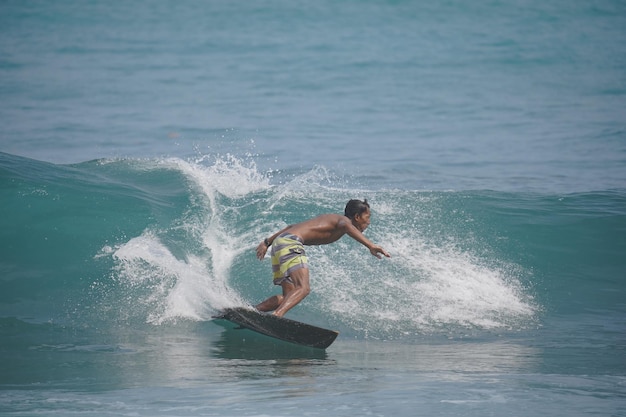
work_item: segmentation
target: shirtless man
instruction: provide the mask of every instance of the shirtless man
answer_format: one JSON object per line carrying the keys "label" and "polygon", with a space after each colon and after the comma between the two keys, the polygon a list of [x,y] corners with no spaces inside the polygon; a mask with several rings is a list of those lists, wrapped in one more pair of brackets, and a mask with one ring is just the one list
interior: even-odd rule
{"label": "shirtless man", "polygon": [[276,233],[259,244],[256,250],[258,260],[264,259],[269,246],[273,247],[271,253],[274,284],[282,286],[282,295],[275,295],[257,305],[256,309],[263,312],[274,311],[274,315],[281,317],[306,297],[310,292],[308,260],[304,251],[304,245],[320,245],[333,243],[346,234],[365,246],[369,249],[371,254],[380,259],[381,255],[391,257],[383,248],[373,243],[362,234],[369,225],[371,213],[367,200],[350,200],[345,207],[345,215],[333,214],[325,214],[297,224],[290,225]]}

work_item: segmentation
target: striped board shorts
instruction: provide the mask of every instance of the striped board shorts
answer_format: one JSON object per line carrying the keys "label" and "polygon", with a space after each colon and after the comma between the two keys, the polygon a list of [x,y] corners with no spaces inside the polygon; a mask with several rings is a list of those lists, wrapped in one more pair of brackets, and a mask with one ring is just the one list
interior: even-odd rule
{"label": "striped board shorts", "polygon": [[272,244],[271,259],[272,263],[273,281],[275,285],[281,285],[284,280],[291,282],[290,276],[293,271],[302,268],[308,268],[308,259],[305,254],[304,246],[301,240],[298,236],[288,233],[284,233],[273,240]]}

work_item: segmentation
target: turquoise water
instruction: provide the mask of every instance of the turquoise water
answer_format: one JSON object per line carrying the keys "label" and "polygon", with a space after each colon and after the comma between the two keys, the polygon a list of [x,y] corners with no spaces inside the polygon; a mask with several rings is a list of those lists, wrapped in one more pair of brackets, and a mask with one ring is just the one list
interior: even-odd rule
{"label": "turquoise water", "polygon": [[[626,9],[621,2],[526,2],[519,4],[444,2],[430,5],[411,2],[182,2],[21,2],[0,4],[0,244],[0,413],[13,416],[40,415],[253,416],[276,415],[465,415],[623,415],[626,411],[626,259],[626,129],[626,56],[623,50]],[[288,316],[340,331],[339,339],[326,351],[309,350],[214,324],[210,317],[224,307],[256,303],[272,292],[269,261],[258,262],[253,251],[260,240],[283,226],[325,212],[340,212],[349,198],[367,198],[372,206],[372,224],[366,234],[393,255],[380,261],[347,237],[330,246],[309,248],[313,292]]]}

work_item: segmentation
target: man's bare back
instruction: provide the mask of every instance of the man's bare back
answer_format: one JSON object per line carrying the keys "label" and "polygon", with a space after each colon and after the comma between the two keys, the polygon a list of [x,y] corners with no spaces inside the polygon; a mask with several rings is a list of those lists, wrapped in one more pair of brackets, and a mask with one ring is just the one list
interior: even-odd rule
{"label": "man's bare back", "polygon": [[345,216],[334,214],[324,214],[309,220],[296,224],[290,226],[283,231],[302,237],[304,245],[321,245],[333,243],[347,233],[348,225],[352,226],[350,219]]}

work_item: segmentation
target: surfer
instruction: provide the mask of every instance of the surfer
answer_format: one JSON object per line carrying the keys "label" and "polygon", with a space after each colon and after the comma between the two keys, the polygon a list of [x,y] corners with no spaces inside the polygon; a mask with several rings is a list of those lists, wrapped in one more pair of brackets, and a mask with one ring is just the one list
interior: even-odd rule
{"label": "surfer", "polygon": [[336,241],[346,234],[365,246],[369,249],[371,254],[379,258],[391,256],[381,247],[373,243],[362,234],[370,224],[370,207],[366,199],[362,200],[349,200],[345,208],[344,215],[334,214],[324,214],[303,222],[287,226],[270,237],[263,240],[256,249],[257,258],[261,260],[265,257],[268,248],[272,247],[271,255],[274,284],[282,286],[282,295],[274,295],[255,306],[257,310],[264,312],[273,311],[276,316],[282,317],[289,310],[299,303],[310,293],[308,260],[305,254],[304,246],[329,244]]}

